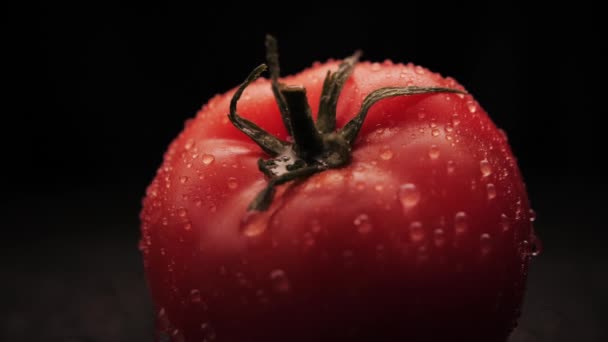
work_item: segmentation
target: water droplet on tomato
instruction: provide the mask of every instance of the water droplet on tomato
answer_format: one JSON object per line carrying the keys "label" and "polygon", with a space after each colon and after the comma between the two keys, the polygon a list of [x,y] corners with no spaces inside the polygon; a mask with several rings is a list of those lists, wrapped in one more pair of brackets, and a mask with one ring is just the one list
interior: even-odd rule
{"label": "water droplet on tomato", "polygon": [[426,113],[425,112],[421,110],[422,111],[419,111],[417,115],[418,117],[418,119],[422,120],[426,117]]}
{"label": "water droplet on tomato", "polygon": [[433,233],[433,240],[436,247],[441,247],[445,244],[446,240],[445,233],[443,229],[439,228],[437,229],[435,229]]}
{"label": "water droplet on tomato", "polygon": [[186,217],[187,213],[187,210],[184,208],[182,207],[177,210],[177,213],[180,218],[181,217]]}
{"label": "water droplet on tomato", "polygon": [[267,228],[268,223],[266,217],[262,212],[253,210],[255,211],[248,211],[243,217],[240,224],[240,229],[242,234],[247,237],[254,237],[258,236],[264,232]]}
{"label": "water droplet on tomato", "polygon": [[456,213],[454,219],[454,223],[455,233],[458,234],[462,234],[466,232],[468,228],[467,215],[465,212],[461,211]]}
{"label": "water droplet on tomato", "polygon": [[537,256],[542,253],[543,246],[541,241],[540,238],[533,233],[532,232],[531,241],[531,255],[533,256]]}
{"label": "water droplet on tomato", "polygon": [[449,174],[453,174],[455,170],[455,162],[451,160],[450,159],[447,163],[447,173]]}
{"label": "water droplet on tomato", "polygon": [[189,139],[189,141],[188,139],[184,146],[185,149],[188,150],[194,145],[194,141],[193,139]]}
{"label": "water droplet on tomato", "polygon": [[197,289],[192,289],[190,292],[190,298],[191,302],[196,303],[200,303],[202,299],[202,297],[200,291]]}
{"label": "water droplet on tomato", "polygon": [[435,128],[431,130],[431,133],[433,137],[437,137],[440,133],[440,130],[436,128]]}
{"label": "water droplet on tomato", "polygon": [[275,292],[284,294],[289,292],[291,287],[286,272],[277,268],[270,273],[270,279],[272,283],[272,286]]}
{"label": "water droplet on tomato", "polygon": [[423,226],[421,222],[419,221],[413,221],[409,226],[409,234],[411,241],[415,243],[419,242],[423,240],[425,236]]}
{"label": "water droplet on tomato", "polygon": [[505,232],[509,231],[510,227],[510,225],[509,218],[503,213],[502,215],[501,213],[500,224],[503,232]]}
{"label": "water droplet on tomato", "polygon": [[184,225],[184,230],[189,231],[192,229],[192,223],[190,222],[186,222]]}
{"label": "water droplet on tomato", "polygon": [[393,154],[392,150],[388,149],[386,149],[380,154],[380,158],[384,160],[388,160],[392,159],[394,154]]}
{"label": "water droplet on tomato", "polygon": [[415,66],[415,68],[414,68],[416,73],[420,75],[423,75],[425,73],[424,69],[420,66]]}
{"label": "water droplet on tomato", "polygon": [[495,198],[497,194],[495,185],[492,183],[488,183],[486,186],[487,196],[488,200],[491,200]]}
{"label": "water droplet on tomato", "polygon": [[185,184],[188,180],[188,177],[187,176],[184,176],[180,177],[180,182],[181,184]]}
{"label": "water droplet on tomato", "polygon": [[376,62],[377,63],[373,63],[371,67],[371,70],[375,72],[380,70],[381,69],[381,65],[380,64]]}
{"label": "water droplet on tomato", "polygon": [[202,161],[204,165],[208,165],[212,164],[215,160],[215,157],[213,155],[209,154],[203,154],[202,157]]}
{"label": "water droplet on tomato", "polygon": [[440,151],[437,145],[431,145],[430,149],[429,150],[429,155],[430,159],[434,160],[438,159],[440,155]]}
{"label": "water droplet on tomato", "polygon": [[491,235],[487,233],[483,233],[480,237],[480,249],[482,256],[484,256],[490,253],[492,249],[492,240]]}
{"label": "water droplet on tomato", "polygon": [[234,177],[230,177],[227,184],[228,184],[229,189],[236,189],[238,187],[238,183]]}
{"label": "water droplet on tomato", "polygon": [[530,222],[534,222],[535,221],[537,216],[535,211],[532,209],[530,209],[529,212],[529,218]]}
{"label": "water droplet on tomato", "polygon": [[361,215],[357,216],[353,222],[356,227],[357,227],[357,231],[362,234],[365,234],[370,233],[373,227],[367,214],[359,214]]}
{"label": "water droplet on tomato", "polygon": [[421,195],[419,191],[416,186],[412,183],[406,183],[401,185],[398,193],[398,197],[404,210],[408,211],[409,210],[417,205],[420,200]]}
{"label": "water droplet on tomato", "polygon": [[491,167],[487,159],[485,159],[480,161],[480,170],[482,174],[483,177],[487,177],[487,176],[491,175],[492,171]]}
{"label": "water droplet on tomato", "polygon": [[162,217],[161,222],[161,223],[163,226],[167,226],[168,224],[168,218],[166,217]]}
{"label": "water droplet on tomato", "polygon": [[477,110],[477,106],[473,101],[469,101],[468,103],[467,101],[467,107],[470,113],[475,113]]}
{"label": "water droplet on tomato", "polygon": [[453,113],[452,116],[452,122],[453,126],[458,126],[460,123],[460,119],[458,114],[457,113]]}

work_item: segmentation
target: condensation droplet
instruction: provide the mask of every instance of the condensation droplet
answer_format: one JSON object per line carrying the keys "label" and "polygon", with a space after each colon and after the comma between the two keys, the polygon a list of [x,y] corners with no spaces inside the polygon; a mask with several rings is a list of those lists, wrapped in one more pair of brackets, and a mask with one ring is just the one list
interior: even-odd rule
{"label": "condensation droplet", "polygon": [[414,69],[416,74],[423,75],[425,73],[424,69],[420,66],[415,66],[415,68]]}
{"label": "condensation droplet", "polygon": [[470,101],[468,103],[467,101],[467,106],[470,113],[475,113],[477,110],[477,106],[474,102]]}
{"label": "condensation droplet", "polygon": [[465,212],[461,211],[456,213],[454,219],[454,223],[455,233],[458,234],[462,234],[466,232],[468,228],[467,215]]}
{"label": "condensation droplet", "polygon": [[208,165],[212,164],[215,160],[215,157],[213,155],[209,154],[203,154],[202,157],[202,161],[204,165]]}
{"label": "condensation droplet", "polygon": [[162,217],[161,222],[161,223],[163,226],[167,226],[168,224],[168,218],[166,217]]}
{"label": "condensation droplet", "polygon": [[185,149],[188,150],[192,148],[194,144],[194,140],[193,139],[189,139],[189,141],[188,139],[184,146]]}
{"label": "condensation droplet", "polygon": [[503,213],[502,215],[501,213],[500,223],[502,231],[505,232],[509,231],[510,227],[510,225],[509,218]]}
{"label": "condensation droplet", "polygon": [[458,126],[460,123],[460,119],[458,114],[457,113],[453,113],[452,116],[452,122],[453,126]]}
{"label": "condensation droplet", "polygon": [[421,112],[420,110],[417,114],[418,119],[422,120],[426,117],[426,113],[425,112],[421,110]]}
{"label": "condensation droplet", "polygon": [[192,229],[192,223],[190,222],[186,222],[184,225],[184,230],[189,231]]}
{"label": "condensation droplet", "polygon": [[535,221],[537,217],[536,212],[532,209],[530,209],[529,212],[529,218],[530,222],[534,222]]}
{"label": "condensation droplet", "polygon": [[487,233],[483,233],[480,237],[480,249],[482,256],[484,256],[490,253],[492,249],[492,240],[491,235]]}
{"label": "condensation droplet", "polygon": [[430,149],[429,150],[429,155],[430,159],[434,160],[438,159],[440,155],[440,151],[437,145],[431,145]]}
{"label": "condensation droplet", "polygon": [[272,283],[272,286],[275,292],[280,293],[288,293],[290,290],[290,283],[284,270],[277,269],[270,272],[270,279]]}
{"label": "condensation droplet", "polygon": [[370,233],[373,227],[367,214],[361,214],[355,218],[353,222],[356,227],[357,227],[357,231],[362,234],[365,234]]}
{"label": "condensation droplet", "polygon": [[482,174],[483,177],[488,177],[490,174],[491,176],[492,171],[491,167],[487,159],[485,159],[480,161],[480,170]]}
{"label": "condensation droplet", "polygon": [[180,177],[180,182],[181,184],[185,184],[188,180],[188,177],[187,176],[184,176]]}
{"label": "condensation droplet", "polygon": [[259,211],[248,211],[243,217],[240,224],[240,229],[242,234],[247,237],[255,237],[261,234],[266,231],[268,224],[266,217]]}
{"label": "condensation droplet", "polygon": [[431,130],[431,133],[433,137],[435,137],[439,136],[440,132],[440,130],[436,128],[435,128]]}
{"label": "condensation droplet", "polygon": [[409,226],[409,235],[412,242],[416,243],[421,241],[424,240],[425,235],[422,223],[419,221],[413,221]]}
{"label": "condensation droplet", "polygon": [[386,149],[380,154],[380,158],[384,160],[388,160],[392,159],[394,154],[393,154],[392,150],[388,149]]}
{"label": "condensation droplet", "polygon": [[495,185],[492,183],[488,183],[486,186],[487,196],[488,200],[491,200],[495,198],[497,194]]}
{"label": "condensation droplet", "polygon": [[542,253],[543,245],[542,246],[542,241],[533,233],[532,232],[531,241],[531,255],[535,257]]}
{"label": "condensation droplet", "polygon": [[420,202],[421,195],[419,191],[416,186],[412,183],[407,183],[402,185],[401,185],[398,192],[398,196],[401,203],[403,209],[407,211],[416,206]]}
{"label": "condensation droplet", "polygon": [[444,230],[440,228],[438,228],[434,230],[433,235],[433,240],[436,247],[442,247],[444,244],[445,246],[446,239]]}
{"label": "condensation droplet", "polygon": [[377,72],[375,71],[379,71],[381,69],[381,65],[380,64],[376,62],[377,63],[373,63],[371,67],[371,70]]}
{"label": "condensation droplet", "polygon": [[451,160],[450,159],[447,163],[447,173],[449,174],[453,174],[455,170],[455,162]]}
{"label": "condensation droplet", "polygon": [[202,200],[200,199],[196,199],[195,202],[194,201],[196,207],[201,207],[202,205]]}
{"label": "condensation droplet", "polygon": [[191,302],[196,303],[200,303],[202,299],[200,291],[197,289],[192,289],[190,292],[190,298]]}
{"label": "condensation droplet", "polygon": [[238,182],[237,184],[236,178],[232,177],[231,176],[228,180],[228,187],[231,189],[236,189],[238,186]]}
{"label": "condensation droplet", "polygon": [[180,218],[181,217],[186,217],[187,215],[187,210],[184,208],[182,207],[177,210],[177,213]]}

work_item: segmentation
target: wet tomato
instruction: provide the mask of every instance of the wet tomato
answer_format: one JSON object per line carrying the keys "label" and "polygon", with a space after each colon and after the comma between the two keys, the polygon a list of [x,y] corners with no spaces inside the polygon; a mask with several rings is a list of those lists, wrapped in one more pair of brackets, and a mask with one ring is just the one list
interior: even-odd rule
{"label": "wet tomato", "polygon": [[270,79],[257,79],[267,66],[257,67],[239,88],[211,99],[171,144],[143,202],[141,244],[148,281],[157,311],[157,339],[176,341],[505,341],[519,317],[527,269],[536,241],[526,189],[504,133],[495,126],[480,105],[456,81],[411,64],[358,62],[358,54],[339,62],[320,63],[296,75],[279,79],[275,40],[267,38]]}

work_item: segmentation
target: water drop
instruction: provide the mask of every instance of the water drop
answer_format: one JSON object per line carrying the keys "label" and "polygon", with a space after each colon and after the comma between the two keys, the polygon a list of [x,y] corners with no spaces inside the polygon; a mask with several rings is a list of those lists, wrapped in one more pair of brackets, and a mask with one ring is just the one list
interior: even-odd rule
{"label": "water drop", "polygon": [[425,112],[421,110],[422,111],[419,111],[417,115],[418,117],[418,119],[422,120],[426,117],[426,113]]}
{"label": "water drop", "polygon": [[532,209],[530,209],[529,212],[529,218],[530,222],[534,222],[535,221],[537,216],[535,211]]}
{"label": "water drop", "polygon": [[422,223],[419,221],[413,221],[409,226],[409,234],[411,241],[415,243],[419,242],[423,240],[425,236]]}
{"label": "water drop", "polygon": [[184,230],[189,231],[192,229],[192,223],[190,222],[186,222],[184,225]]}
{"label": "water drop", "polygon": [[446,240],[445,233],[443,229],[439,228],[437,229],[435,229],[433,233],[433,240],[436,247],[441,247],[445,244]]}
{"label": "water drop", "polygon": [[491,200],[495,198],[497,194],[495,185],[492,183],[488,183],[486,186],[487,196],[488,200]]}
{"label": "water drop", "polygon": [[370,232],[371,231],[373,227],[367,214],[359,214],[361,215],[357,216],[353,222],[356,227],[357,227],[357,231],[362,234],[366,234]]}
{"label": "water drop", "polygon": [[182,207],[178,209],[177,213],[179,217],[186,217],[187,213],[187,210],[184,208]]}
{"label": "water drop", "polygon": [[380,64],[376,62],[377,63],[373,63],[371,67],[371,70],[377,72],[375,71],[379,71],[381,69],[381,65]]}
{"label": "water drop", "polygon": [[542,253],[543,245],[542,246],[542,241],[533,233],[532,232],[531,241],[531,255],[533,256],[537,256]]}
{"label": "water drop", "polygon": [[429,155],[430,159],[434,160],[438,159],[440,155],[440,151],[437,145],[431,145],[430,149],[429,150]]}
{"label": "water drop", "polygon": [[194,201],[196,207],[201,207],[202,205],[202,200],[200,199],[196,199],[195,202]]}
{"label": "water drop", "polygon": [[467,218],[467,214],[465,212],[461,211],[455,214],[454,221],[454,225],[456,234],[462,234],[466,232],[468,228]]}
{"label": "water drop", "polygon": [[204,165],[208,165],[212,164],[215,160],[215,157],[213,155],[209,154],[203,154],[202,157],[202,161]]}
{"label": "water drop", "polygon": [[447,163],[447,173],[449,174],[453,174],[455,170],[455,162],[451,160],[450,159]]}
{"label": "water drop", "polygon": [[432,129],[431,133],[433,137],[437,137],[440,133],[440,130],[436,128]]}
{"label": "water drop", "polygon": [[162,217],[161,222],[161,223],[163,226],[167,226],[168,224],[168,218],[166,217]]}
{"label": "water drop", "polygon": [[184,176],[180,177],[180,182],[181,184],[185,184],[188,180],[188,177],[187,176]]}
{"label": "water drop", "polygon": [[484,256],[490,253],[492,248],[492,239],[489,233],[482,233],[480,237],[480,249],[482,256]]}
{"label": "water drop", "polygon": [[188,139],[184,146],[185,149],[188,150],[194,145],[194,141],[193,139],[189,139],[189,141]]}
{"label": "water drop", "polygon": [[254,237],[258,236],[263,233],[267,229],[268,223],[265,216],[262,212],[253,210],[254,211],[248,211],[243,217],[240,224],[240,229],[242,234],[247,237]]}
{"label": "water drop", "polygon": [[234,177],[230,177],[228,180],[228,185],[229,189],[236,189],[238,186],[238,184],[235,178]]}
{"label": "water drop", "polygon": [[475,113],[477,109],[477,105],[474,102],[470,101],[468,103],[467,101],[467,106],[470,113]]}
{"label": "water drop", "polygon": [[197,289],[192,289],[190,292],[190,298],[191,302],[196,303],[200,303],[202,298],[201,299],[201,294],[199,290]]}
{"label": "water drop", "polygon": [[412,183],[406,183],[401,185],[399,189],[398,196],[400,201],[403,208],[407,211],[416,206],[420,200],[421,196],[419,191],[416,186]]}
{"label": "water drop", "polygon": [[453,126],[458,126],[460,123],[460,119],[458,114],[457,113],[453,113],[455,114],[452,114],[452,122]]}
{"label": "water drop", "polygon": [[384,160],[388,160],[392,159],[394,154],[393,154],[392,150],[388,149],[386,149],[380,154],[380,158]]}
{"label": "water drop", "polygon": [[278,269],[274,270],[270,273],[270,279],[272,283],[272,286],[275,292],[280,293],[288,293],[290,290],[290,284],[286,274],[283,270]]}
{"label": "water drop", "polygon": [[416,73],[420,75],[423,75],[425,73],[424,69],[420,66],[415,66],[415,68],[414,68]]}
{"label": "water drop", "polygon": [[500,224],[503,232],[505,232],[509,231],[510,227],[510,225],[509,218],[503,213],[502,215],[501,213]]}
{"label": "water drop", "polygon": [[485,159],[480,161],[480,170],[482,174],[483,177],[487,177],[487,176],[491,175],[492,171],[491,167],[487,159]]}

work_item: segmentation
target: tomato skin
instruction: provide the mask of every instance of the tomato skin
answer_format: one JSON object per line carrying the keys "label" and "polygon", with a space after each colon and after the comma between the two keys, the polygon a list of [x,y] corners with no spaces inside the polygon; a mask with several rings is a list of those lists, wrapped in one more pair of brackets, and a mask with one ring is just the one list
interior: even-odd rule
{"label": "tomato skin", "polygon": [[[141,247],[149,285],[158,312],[157,325],[159,336],[168,335],[172,341],[365,341],[505,341],[519,316],[527,270],[534,240],[530,209],[524,184],[506,139],[471,95],[443,94],[421,95],[385,99],[372,107],[352,151],[352,162],[344,168],[326,171],[281,187],[269,211],[247,218],[247,206],[267,182],[256,163],[265,154],[226,119],[232,91],[213,98],[186,127],[169,148],[143,202]],[[359,63],[339,97],[336,126],[341,127],[358,112],[363,98],[375,89],[390,86],[434,86],[464,89],[454,81],[414,65]],[[246,89],[238,108],[240,114],[281,138],[287,138],[268,80],[258,80]],[[324,75],[338,65],[329,61],[282,80],[287,84],[305,85],[310,105],[316,113]],[[256,224],[250,234],[243,233],[243,221]]]}

